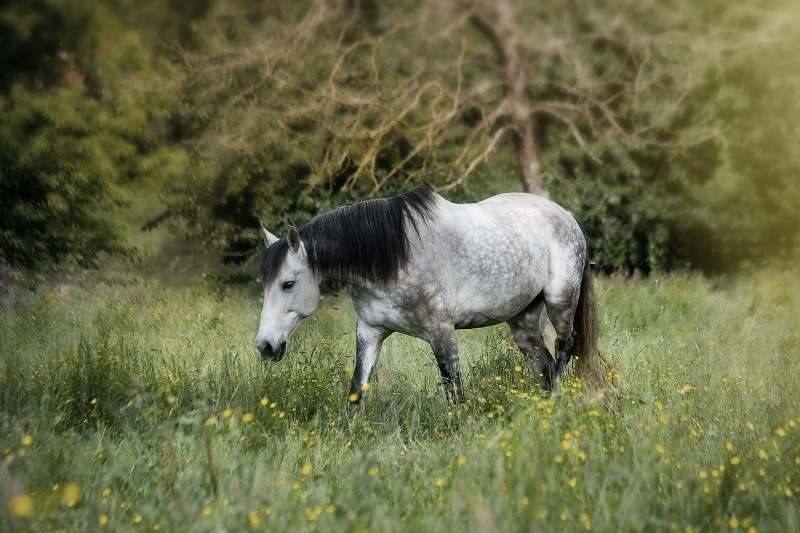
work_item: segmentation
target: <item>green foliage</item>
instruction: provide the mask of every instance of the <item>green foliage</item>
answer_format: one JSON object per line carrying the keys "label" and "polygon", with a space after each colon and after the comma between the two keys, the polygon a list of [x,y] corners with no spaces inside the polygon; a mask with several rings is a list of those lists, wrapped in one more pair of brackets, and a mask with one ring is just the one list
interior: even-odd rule
{"label": "green foliage", "polygon": [[[457,42],[437,50],[418,36],[426,30],[405,23],[421,16],[417,2],[404,2],[371,11],[327,9],[321,4],[284,2],[257,9],[245,2],[217,2],[208,20],[196,26],[196,34],[204,36],[204,44],[187,56],[179,128],[189,138],[193,151],[192,165],[184,180],[168,185],[166,199],[170,213],[193,240],[209,244],[235,258],[251,253],[260,241],[256,230],[259,221],[281,232],[288,221],[303,223],[321,211],[375,194],[375,184],[412,153],[412,149],[427,133],[424,124],[444,103],[434,84],[422,91],[414,71],[426,68],[417,61],[429,56],[437,69],[435,83],[453,85],[457,76],[434,62],[457,58]],[[433,155],[430,150],[414,158],[392,179],[381,185],[381,195],[409,188],[411,171],[423,172]],[[448,159],[465,137],[457,123],[446,134],[451,139],[442,147]],[[421,109],[412,109],[399,121],[388,118],[401,113],[418,90]],[[373,48],[371,32],[392,31],[392,36]],[[425,181],[442,183],[445,179],[427,170]],[[388,28],[396,21],[400,28]]]}
{"label": "green foliage", "polygon": [[[781,25],[781,39],[764,39],[764,34],[790,7],[778,0],[762,10],[740,9],[740,4],[679,2],[679,8],[658,2],[580,6],[575,3],[515,3],[519,26],[525,30],[521,45],[529,52],[530,88],[546,182],[552,197],[578,214],[591,241],[594,261],[603,269],[648,272],[692,265],[708,268],[737,265],[791,250],[798,233],[795,175],[800,166],[793,143],[800,113],[792,96],[800,86],[792,48],[797,33]],[[502,96],[498,60],[489,40],[468,23],[447,22],[447,10],[412,1],[391,5],[355,2],[343,11],[303,8],[304,3],[275,3],[265,10],[251,10],[250,3],[218,1],[195,31],[201,44],[187,57],[179,126],[193,146],[192,167],[184,180],[169,184],[166,199],[174,219],[190,236],[236,258],[258,249],[257,222],[281,231],[289,219],[297,224],[334,205],[405,189],[419,181],[441,186],[452,200],[471,201],[501,190],[518,190],[515,156],[510,147],[499,147],[465,179],[459,178],[504,123],[483,123],[496,109]],[[568,43],[556,54],[548,42]],[[748,147],[764,145],[754,157]],[[783,59],[763,62],[764,55]]]}
{"label": "green foliage", "polygon": [[31,92],[17,85],[8,97],[0,100],[4,120],[0,127],[0,249],[6,261],[16,265],[34,267],[61,260],[79,264],[89,264],[100,251],[120,251],[117,228],[105,213],[120,197],[113,184],[119,172],[118,163],[129,156],[130,146],[104,131],[109,126],[113,126],[113,116],[105,115],[96,101],[83,97],[80,90],[66,88],[46,94]]}
{"label": "green foliage", "polygon": [[781,33],[780,39],[769,39],[737,56],[714,86],[715,94],[710,100],[717,134],[714,142],[690,153],[691,161],[684,166],[687,184],[685,192],[691,207],[681,235],[692,264],[715,270],[735,265],[754,266],[770,257],[796,260],[800,244],[800,182],[800,143],[796,142],[800,135],[800,56],[794,52],[800,47],[800,32],[795,25]]}
{"label": "green foliage", "polygon": [[[765,531],[795,531],[798,518],[800,442],[800,370],[796,362],[800,328],[796,271],[769,271],[711,282],[699,276],[653,276],[646,280],[598,279],[602,350],[614,363],[619,391],[616,411],[585,400],[579,384],[567,375],[559,397],[542,398],[506,327],[459,332],[468,401],[455,407],[446,401],[429,346],[397,334],[386,342],[362,415],[346,430],[347,394],[355,344],[353,311],[345,301],[330,300],[298,330],[282,363],[262,365],[252,345],[259,299],[256,288],[234,289],[207,284],[177,289],[144,279],[92,275],[70,285],[43,286],[0,309],[0,493],[0,530],[93,529],[105,515],[114,531],[147,529],[209,531],[222,529],[317,530],[541,530],[596,531],[665,530],[723,530],[732,523]],[[9,502],[22,494],[33,498],[30,517],[12,517]],[[72,507],[64,498],[67,485],[76,484],[80,495]]]}
{"label": "green foliage", "polygon": [[149,52],[136,32],[121,29],[114,13],[100,5],[70,2],[11,3],[0,12],[0,19],[15,30],[6,36],[14,53],[4,60],[5,82],[13,83],[0,92],[0,106],[4,119],[0,127],[0,257],[15,266],[41,268],[60,263],[92,266],[101,252],[124,253],[127,249],[113,210],[124,202],[129,188],[151,185],[155,179],[168,181],[183,172],[184,161],[181,150],[165,146],[166,131],[155,126],[167,115],[169,97],[161,93],[140,91],[136,84],[151,83],[156,76]]}
{"label": "green foliage", "polygon": [[6,89],[13,84],[21,81],[43,87],[58,83],[70,69],[84,71],[91,66],[95,56],[98,37],[98,10],[94,4],[79,0],[30,0],[26,1],[6,2],[0,9],[0,88]]}
{"label": "green foliage", "polygon": [[[92,265],[100,252],[120,253],[127,249],[117,224],[119,206],[145,186],[163,194],[164,211],[148,227],[165,221],[194,244],[240,261],[259,249],[258,222],[280,232],[334,206],[405,190],[419,182],[432,183],[454,201],[473,201],[494,193],[520,189],[517,159],[503,108],[502,63],[490,38],[451,1],[262,2],[251,0],[169,0],[81,2],[70,0],[9,1],[0,8],[0,103],[7,118],[2,126],[0,255],[14,264],[33,267],[62,262]],[[587,5],[576,2],[514,2],[545,182],[552,197],[576,213],[590,238],[594,260],[602,269],[648,272],[692,265],[709,270],[755,264],[770,256],[788,257],[800,244],[798,130],[798,30],[786,23],[798,9],[787,0],[772,0],[752,9],[740,2],[614,2]]]}
{"label": "green foliage", "polygon": [[[549,121],[542,125],[545,170],[551,195],[578,215],[591,242],[593,260],[603,269],[646,272],[690,266],[711,270],[728,270],[761,262],[766,258],[788,257],[800,244],[800,217],[794,206],[800,201],[797,174],[800,169],[800,152],[795,141],[800,110],[795,96],[800,88],[798,57],[790,52],[800,46],[800,31],[783,23],[797,7],[779,0],[755,11],[741,8],[735,3],[683,3],[678,11],[670,5],[642,3],[626,13],[652,42],[641,48],[630,48],[614,42],[598,49],[577,48],[576,54],[593,70],[614,72],[615,83],[597,88],[591,98],[613,103],[613,110],[630,125],[613,126],[596,136],[591,116],[575,122],[585,141],[578,144],[561,120]],[[574,24],[586,28],[602,20],[604,8],[581,10]],[[556,89],[549,89],[548,100],[557,96],[559,79],[564,85],[564,65],[555,64],[545,78],[555,80]],[[653,131],[654,136],[629,134],[641,129]],[[631,69],[638,53],[647,59]],[[637,88],[632,95],[626,93],[625,84]],[[721,23],[720,11],[727,14]]]}

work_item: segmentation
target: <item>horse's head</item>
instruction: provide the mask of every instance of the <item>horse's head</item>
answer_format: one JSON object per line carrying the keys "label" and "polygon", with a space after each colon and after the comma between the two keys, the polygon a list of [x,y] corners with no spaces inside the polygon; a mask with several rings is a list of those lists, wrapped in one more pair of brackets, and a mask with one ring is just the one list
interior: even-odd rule
{"label": "horse's head", "polygon": [[263,360],[279,361],[285,353],[287,341],[302,320],[314,312],[320,302],[320,282],[310,264],[305,246],[296,228],[290,228],[286,239],[279,239],[262,227],[264,240],[267,249],[264,264],[264,285],[263,302],[256,342],[257,348]]}

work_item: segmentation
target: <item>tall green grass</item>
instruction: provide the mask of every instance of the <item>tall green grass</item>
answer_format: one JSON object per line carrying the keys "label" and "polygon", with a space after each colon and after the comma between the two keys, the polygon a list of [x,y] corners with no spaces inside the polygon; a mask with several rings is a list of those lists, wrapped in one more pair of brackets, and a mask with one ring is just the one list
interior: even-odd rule
{"label": "tall green grass", "polygon": [[468,400],[459,406],[447,403],[428,346],[399,334],[388,339],[363,414],[348,427],[346,399],[353,357],[355,316],[345,299],[330,298],[296,335],[282,364],[262,365],[252,349],[259,310],[258,291],[203,283],[179,289],[136,277],[112,281],[91,277],[76,285],[43,288],[0,310],[0,530],[143,531],[290,530],[574,530],[721,530],[791,531],[800,529],[800,297],[796,290],[796,272],[769,271],[716,280],[677,275],[644,280],[605,279],[598,282],[602,349],[613,362],[619,397],[615,411],[587,401],[580,384],[567,375],[559,396],[547,399],[538,392],[505,326],[459,333]]}

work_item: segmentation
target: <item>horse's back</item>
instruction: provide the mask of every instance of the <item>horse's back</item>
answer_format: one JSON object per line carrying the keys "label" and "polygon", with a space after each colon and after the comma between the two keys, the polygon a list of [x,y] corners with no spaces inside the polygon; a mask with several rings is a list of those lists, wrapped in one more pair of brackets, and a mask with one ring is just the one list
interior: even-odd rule
{"label": "horse's back", "polygon": [[450,204],[455,211],[463,210],[467,216],[471,216],[476,226],[485,224],[488,219],[493,223],[490,231],[500,231],[527,245],[531,252],[540,256],[543,252],[549,255],[581,255],[576,259],[583,260],[586,244],[582,230],[572,214],[556,203],[544,197],[527,193],[503,193],[488,198],[475,204]]}
{"label": "horse's back", "polygon": [[505,220],[511,230],[523,230],[528,236],[533,232],[551,232],[560,244],[583,243],[583,234],[573,215],[558,204],[544,197],[527,193],[504,193],[493,196],[482,201],[477,204],[500,219]]}

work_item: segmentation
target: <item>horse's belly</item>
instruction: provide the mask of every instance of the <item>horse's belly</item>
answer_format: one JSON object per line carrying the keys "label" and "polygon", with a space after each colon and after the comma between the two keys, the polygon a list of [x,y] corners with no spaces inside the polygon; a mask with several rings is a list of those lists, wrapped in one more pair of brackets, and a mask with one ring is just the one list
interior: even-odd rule
{"label": "horse's belly", "polygon": [[478,290],[469,295],[469,291],[464,291],[460,296],[460,305],[452,309],[454,324],[457,329],[465,329],[482,327],[494,325],[504,322],[517,315],[521,312],[531,303],[538,292],[528,291],[510,295],[488,294]]}

